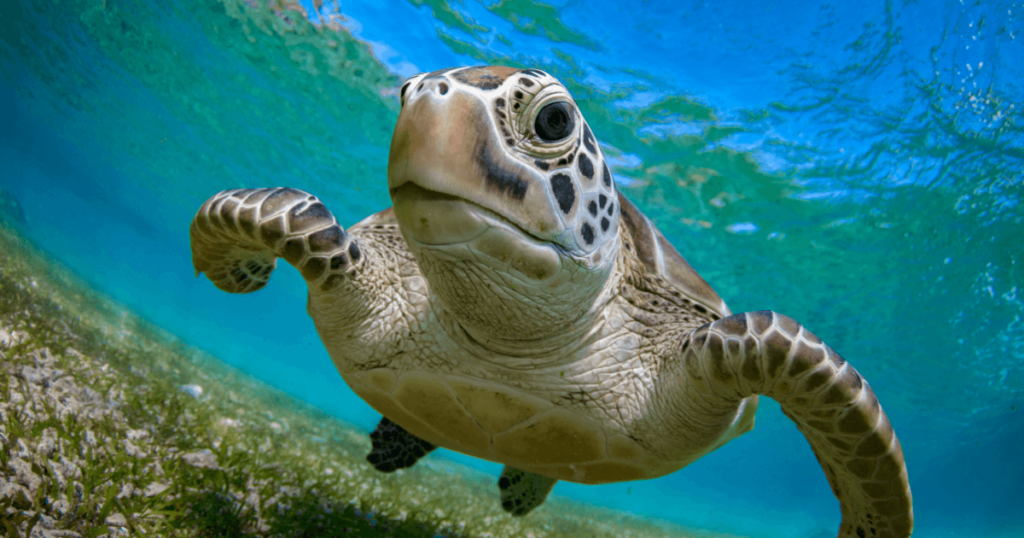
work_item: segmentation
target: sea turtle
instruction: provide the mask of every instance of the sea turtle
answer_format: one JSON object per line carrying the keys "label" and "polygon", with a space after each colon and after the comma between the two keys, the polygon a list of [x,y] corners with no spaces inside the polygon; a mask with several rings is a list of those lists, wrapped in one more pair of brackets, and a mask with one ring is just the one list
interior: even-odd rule
{"label": "sea turtle", "polygon": [[752,428],[759,394],[774,398],[808,439],[842,508],[839,537],[907,537],[913,528],[911,494],[901,446],[873,391],[853,367],[796,320],[770,311],[735,314],[634,205],[617,191],[602,150],[565,86],[541,70],[490,66],[448,69],[414,76],[401,86],[401,109],[391,143],[387,177],[393,206],[344,229],[316,197],[292,188],[241,189],[217,193],[201,206],[190,228],[194,267],[225,292],[248,293],[264,287],[279,257],[296,267],[308,284],[308,311],[339,373],[353,390],[382,415],[368,460],[382,472],[408,467],[438,445],[506,465],[498,482],[503,509],[520,516],[541,504],[557,480],[594,484],[652,478],[674,472]]}

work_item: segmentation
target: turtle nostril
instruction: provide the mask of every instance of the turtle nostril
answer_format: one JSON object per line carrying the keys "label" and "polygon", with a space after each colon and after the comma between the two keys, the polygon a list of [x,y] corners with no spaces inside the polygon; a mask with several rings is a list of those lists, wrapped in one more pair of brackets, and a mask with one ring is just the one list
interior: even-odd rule
{"label": "turtle nostril", "polygon": [[448,91],[449,88],[447,84],[443,82],[439,84],[439,91],[441,95],[445,95]]}

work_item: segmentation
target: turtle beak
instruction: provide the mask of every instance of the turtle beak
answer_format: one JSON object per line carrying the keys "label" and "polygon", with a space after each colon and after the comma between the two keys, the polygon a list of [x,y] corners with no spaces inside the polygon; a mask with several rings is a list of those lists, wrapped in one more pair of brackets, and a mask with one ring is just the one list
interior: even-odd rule
{"label": "turtle beak", "polygon": [[[396,193],[402,186],[411,183],[422,189],[461,199],[495,213],[538,239],[572,248],[576,243],[559,218],[558,209],[541,176],[516,158],[503,147],[491,114],[483,100],[479,96],[460,89],[458,84],[442,74],[412,80],[405,92],[403,106],[391,142],[388,170],[388,186],[394,202]],[[396,203],[396,213],[402,209]]]}

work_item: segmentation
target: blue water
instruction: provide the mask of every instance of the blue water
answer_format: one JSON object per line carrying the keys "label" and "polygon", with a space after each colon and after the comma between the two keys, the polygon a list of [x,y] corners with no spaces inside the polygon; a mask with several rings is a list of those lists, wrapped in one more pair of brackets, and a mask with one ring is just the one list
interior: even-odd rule
{"label": "blue water", "polygon": [[[398,109],[396,90],[403,76],[449,66],[494,63],[540,67],[565,81],[610,157],[618,183],[736,311],[772,309],[799,319],[844,355],[872,383],[903,443],[915,498],[916,536],[1024,536],[1024,301],[1024,4],[958,2],[625,2],[386,0],[306,8],[313,22],[336,21],[339,31],[317,28],[295,10],[285,20],[240,0],[0,0],[0,216],[101,290],[190,343],[362,428],[372,429],[379,417],[342,385],[305,314],[305,287],[294,270],[282,266],[266,289],[248,296],[228,296],[192,273],[187,231],[193,213],[209,195],[226,188],[288,185],[314,192],[346,226],[389,204],[385,183],[388,144]],[[557,485],[554,493],[697,527],[759,537],[834,536],[839,508],[806,442],[773,402],[764,401],[755,430],[678,473],[659,480],[602,486]],[[495,474],[498,466],[441,452]]]}

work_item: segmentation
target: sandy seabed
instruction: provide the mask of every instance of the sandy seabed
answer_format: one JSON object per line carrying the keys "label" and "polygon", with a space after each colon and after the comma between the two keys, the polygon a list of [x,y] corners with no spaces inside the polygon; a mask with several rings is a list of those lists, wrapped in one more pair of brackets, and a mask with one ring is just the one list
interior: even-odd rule
{"label": "sandy seabed", "polygon": [[495,478],[433,456],[393,475],[376,472],[364,459],[370,448],[368,433],[295,399],[185,344],[96,292],[39,251],[9,227],[0,222],[0,537],[188,536],[382,536],[585,537],[724,536],[684,528],[555,496],[525,518],[513,518],[500,509]]}

